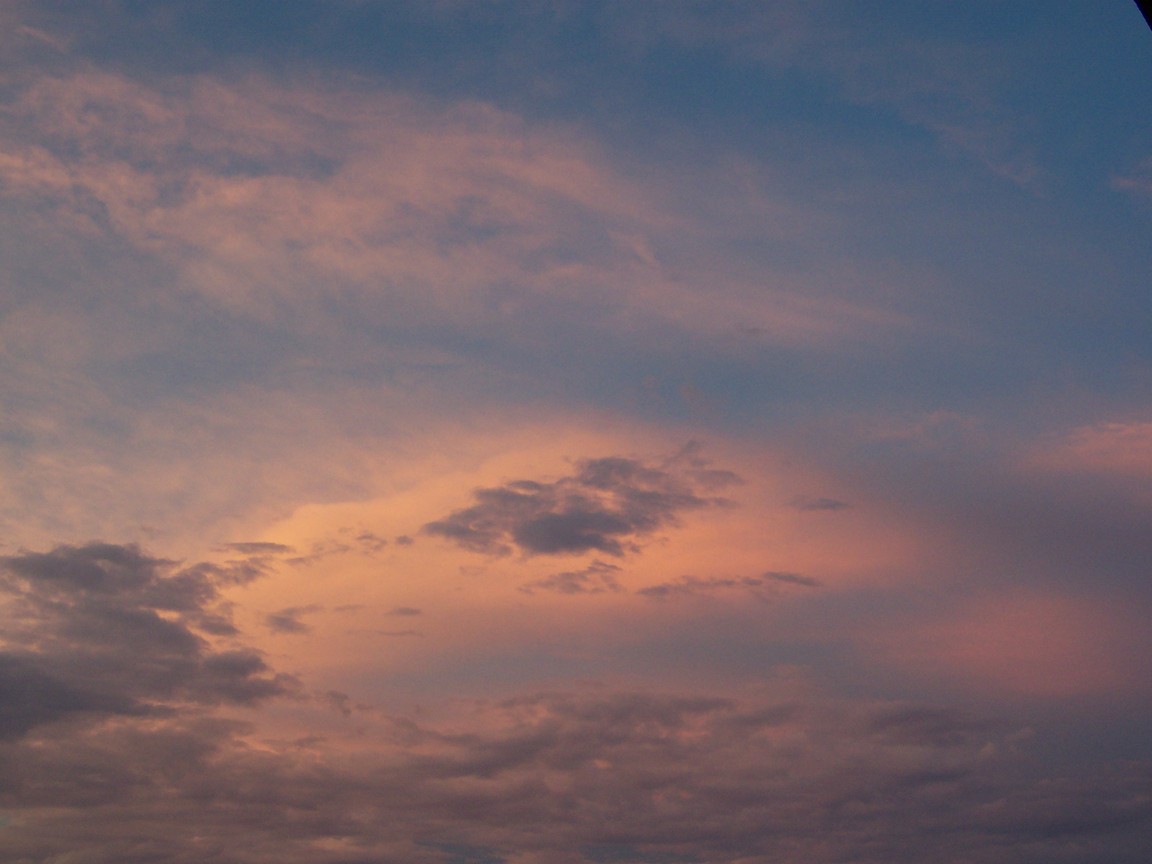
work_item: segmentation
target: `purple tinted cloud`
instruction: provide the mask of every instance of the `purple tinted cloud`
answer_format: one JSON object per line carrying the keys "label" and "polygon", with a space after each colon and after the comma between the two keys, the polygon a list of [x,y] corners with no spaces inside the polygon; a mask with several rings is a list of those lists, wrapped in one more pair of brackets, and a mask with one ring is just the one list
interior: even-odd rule
{"label": "purple tinted cloud", "polygon": [[691,473],[652,466],[638,460],[621,457],[606,457],[579,461],[573,475],[549,482],[518,480],[496,487],[476,489],[473,494],[476,503],[423,526],[423,533],[445,538],[468,550],[490,554],[507,554],[515,549],[526,555],[562,555],[598,552],[619,556],[639,550],[641,541],[661,529],[675,525],[680,513],[728,503],[725,499],[702,494],[738,480],[728,472],[711,472],[702,481]]}
{"label": "purple tinted cloud", "polygon": [[217,651],[205,636],[234,632],[219,601],[219,579],[207,568],[177,569],[172,562],[149,557],[134,546],[94,543],[79,547],[63,546],[46,553],[25,553],[0,559],[0,588],[8,601],[8,625],[0,658],[6,707],[0,719],[0,736],[19,738],[43,724],[77,715],[162,715],[180,704],[254,704],[290,692],[296,683],[288,676],[274,674],[258,653],[240,646]]}

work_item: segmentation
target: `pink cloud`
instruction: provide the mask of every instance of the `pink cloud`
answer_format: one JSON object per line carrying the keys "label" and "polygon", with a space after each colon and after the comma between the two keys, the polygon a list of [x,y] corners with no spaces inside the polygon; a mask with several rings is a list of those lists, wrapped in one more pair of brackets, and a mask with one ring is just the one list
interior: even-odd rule
{"label": "pink cloud", "polygon": [[1152,422],[1106,422],[1073,430],[1060,439],[1036,449],[1027,464],[1049,471],[1061,473],[1088,472],[1115,476],[1134,475],[1145,477],[1152,474]]}
{"label": "pink cloud", "polygon": [[1146,158],[1126,174],[1115,176],[1112,180],[1112,187],[1128,193],[1138,200],[1145,202],[1152,201],[1152,158]]}
{"label": "pink cloud", "polygon": [[[354,94],[331,87],[275,84],[258,78],[227,82],[202,76],[149,86],[109,73],[90,72],[72,78],[42,78],[21,95],[6,124],[11,142],[0,154],[0,180],[12,193],[52,204],[59,219],[90,232],[111,231],[178,271],[182,288],[203,294],[236,313],[285,323],[309,318],[315,328],[333,297],[392,323],[473,325],[532,310],[534,304],[563,301],[600,325],[624,334],[658,317],[686,330],[729,337],[737,329],[759,341],[836,346],[918,326],[886,303],[863,302],[836,289],[816,292],[793,276],[766,277],[714,253],[713,213],[697,213],[696,197],[653,178],[633,179],[590,139],[567,127],[530,124],[514,115],[477,102],[437,108],[394,93]],[[772,202],[749,165],[708,209],[730,210],[723,223],[766,217],[785,234],[810,221],[796,202]],[[707,187],[710,200],[733,166],[720,166],[716,178],[685,178],[684,184]],[[694,260],[675,252],[688,247],[702,253]]]}
{"label": "pink cloud", "polygon": [[1140,617],[1119,604],[1058,593],[1051,589],[1006,589],[953,603],[940,613],[865,636],[865,642],[877,650],[884,661],[952,687],[1047,698],[1113,695],[1149,689],[1143,659],[1150,647],[1147,629]]}

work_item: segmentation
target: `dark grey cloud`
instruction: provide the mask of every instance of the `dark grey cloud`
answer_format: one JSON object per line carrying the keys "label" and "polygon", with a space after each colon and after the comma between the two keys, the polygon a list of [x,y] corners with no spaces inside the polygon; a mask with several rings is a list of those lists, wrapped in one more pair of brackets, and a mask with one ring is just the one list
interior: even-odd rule
{"label": "dark grey cloud", "polygon": [[388,540],[370,531],[361,531],[354,539],[359,543],[365,551],[370,552],[380,551],[388,545]]}
{"label": "dark grey cloud", "polygon": [[827,497],[812,497],[804,495],[798,495],[788,500],[788,506],[797,509],[807,511],[835,511],[850,508],[850,504],[839,499]]}
{"label": "dark grey cloud", "polygon": [[595,594],[609,592],[620,592],[624,590],[615,576],[622,568],[595,559],[589,566],[581,570],[560,572],[523,584],[519,589],[522,593],[532,594],[538,591],[572,595],[577,594]]}
{"label": "dark grey cloud", "polygon": [[333,690],[329,690],[321,695],[324,702],[346,717],[350,717],[353,711],[353,703],[351,697],[347,694],[340,691]]}
{"label": "dark grey cloud", "polygon": [[301,616],[321,611],[323,607],[313,604],[303,606],[287,607],[265,617],[265,623],[272,631],[280,633],[305,633],[310,631],[310,627],[301,620]]}
{"label": "dark grey cloud", "polygon": [[458,843],[432,842],[421,842],[419,845],[435,850],[444,856],[441,860],[446,864],[507,864],[508,860],[500,854],[499,850],[485,847]]}
{"label": "dark grey cloud", "polygon": [[794,573],[781,571],[767,571],[758,576],[740,577],[706,577],[684,576],[677,580],[649,586],[638,590],[637,594],[653,599],[664,599],[676,597],[707,595],[737,591],[750,593],[762,600],[769,600],[778,593],[781,586],[819,587],[821,583],[813,578]]}
{"label": "dark grey cloud", "polygon": [[262,555],[271,555],[290,554],[295,551],[293,547],[283,544],[271,542],[235,542],[226,544],[222,548],[227,550],[239,552],[245,555],[257,556]]}
{"label": "dark grey cloud", "polygon": [[203,562],[191,565],[183,569],[181,573],[206,578],[209,583],[222,586],[229,585],[244,585],[267,575],[271,569],[263,556],[257,555],[240,559],[217,563]]}
{"label": "dark grey cloud", "polygon": [[236,576],[228,569],[204,565],[181,569],[173,562],[149,557],[132,545],[93,543],[83,546],[62,546],[46,553],[28,553],[0,558],[0,591],[6,615],[5,643],[0,655],[0,738],[19,738],[42,724],[85,716],[124,716],[163,715],[179,704],[255,703],[287,692],[294,685],[290,678],[273,674],[258,653],[239,645],[223,650],[215,649],[205,636],[231,636],[236,632],[218,596],[218,585],[232,583]]}
{"label": "dark grey cloud", "polygon": [[342,555],[353,551],[354,547],[349,543],[336,539],[331,539],[313,544],[308,554],[287,559],[287,563],[298,566],[311,564],[329,556]]}
{"label": "dark grey cloud", "polygon": [[639,550],[641,540],[664,528],[675,525],[680,513],[728,503],[726,499],[707,494],[739,480],[733,473],[707,469],[691,450],[687,459],[682,454],[662,466],[652,466],[636,459],[615,457],[581,460],[572,475],[550,482],[516,480],[497,487],[479,488],[472,493],[476,503],[423,526],[422,532],[447,539],[464,548],[488,554],[508,554],[515,549],[526,555],[559,555],[595,552],[618,556]]}
{"label": "dark grey cloud", "polygon": [[22,656],[5,653],[0,656],[0,740],[21,736],[40,724],[87,712],[126,714],[139,713],[139,708],[122,694],[108,694],[86,687],[81,683],[62,680],[39,667],[35,657]]}
{"label": "dark grey cloud", "polygon": [[764,586],[764,580],[757,577],[742,577],[732,578],[718,577],[704,578],[692,576],[684,576],[677,580],[644,587],[636,591],[639,595],[655,599],[663,599],[676,596],[688,596],[713,593],[734,589],[753,590]]}
{"label": "dark grey cloud", "polygon": [[820,581],[814,578],[786,571],[765,571],[761,576],[761,578],[770,582],[773,581],[791,585],[796,585],[806,587],[820,587]]}

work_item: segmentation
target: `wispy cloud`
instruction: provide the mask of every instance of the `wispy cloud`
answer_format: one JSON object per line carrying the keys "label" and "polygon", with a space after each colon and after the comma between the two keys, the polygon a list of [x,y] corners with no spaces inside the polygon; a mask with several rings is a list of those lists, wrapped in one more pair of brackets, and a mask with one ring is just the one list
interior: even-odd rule
{"label": "wispy cloud", "polygon": [[266,626],[275,633],[306,633],[310,631],[310,627],[301,620],[302,616],[322,611],[322,607],[314,605],[295,607],[287,607],[265,617]]}
{"label": "wispy cloud", "polygon": [[225,544],[224,549],[251,556],[292,554],[295,550],[291,547],[283,544],[270,542],[250,542],[234,542]]}
{"label": "wispy cloud", "polygon": [[768,571],[761,575],[732,578],[683,576],[679,580],[647,586],[636,591],[642,596],[660,600],[680,597],[703,596],[736,592],[746,592],[762,600],[771,600],[785,586],[812,588],[821,586],[818,580],[795,573]]}
{"label": "wispy cloud", "polygon": [[565,595],[584,594],[597,594],[607,592],[618,592],[624,590],[617,578],[617,574],[621,571],[620,567],[595,559],[589,566],[581,570],[554,573],[540,579],[525,583],[518,589],[527,594],[538,592],[552,592]]}
{"label": "wispy cloud", "polygon": [[788,506],[805,511],[834,511],[846,509],[852,505],[836,498],[822,497],[813,497],[801,495],[789,499]]}

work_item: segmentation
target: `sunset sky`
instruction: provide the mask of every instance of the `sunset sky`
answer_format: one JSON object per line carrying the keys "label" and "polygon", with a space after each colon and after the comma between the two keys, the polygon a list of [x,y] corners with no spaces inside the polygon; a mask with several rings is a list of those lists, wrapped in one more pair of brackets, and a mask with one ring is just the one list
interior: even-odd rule
{"label": "sunset sky", "polygon": [[1148,864],[1152,847],[1152,34],[1132,0],[506,0],[0,0],[0,861],[32,864]]}

